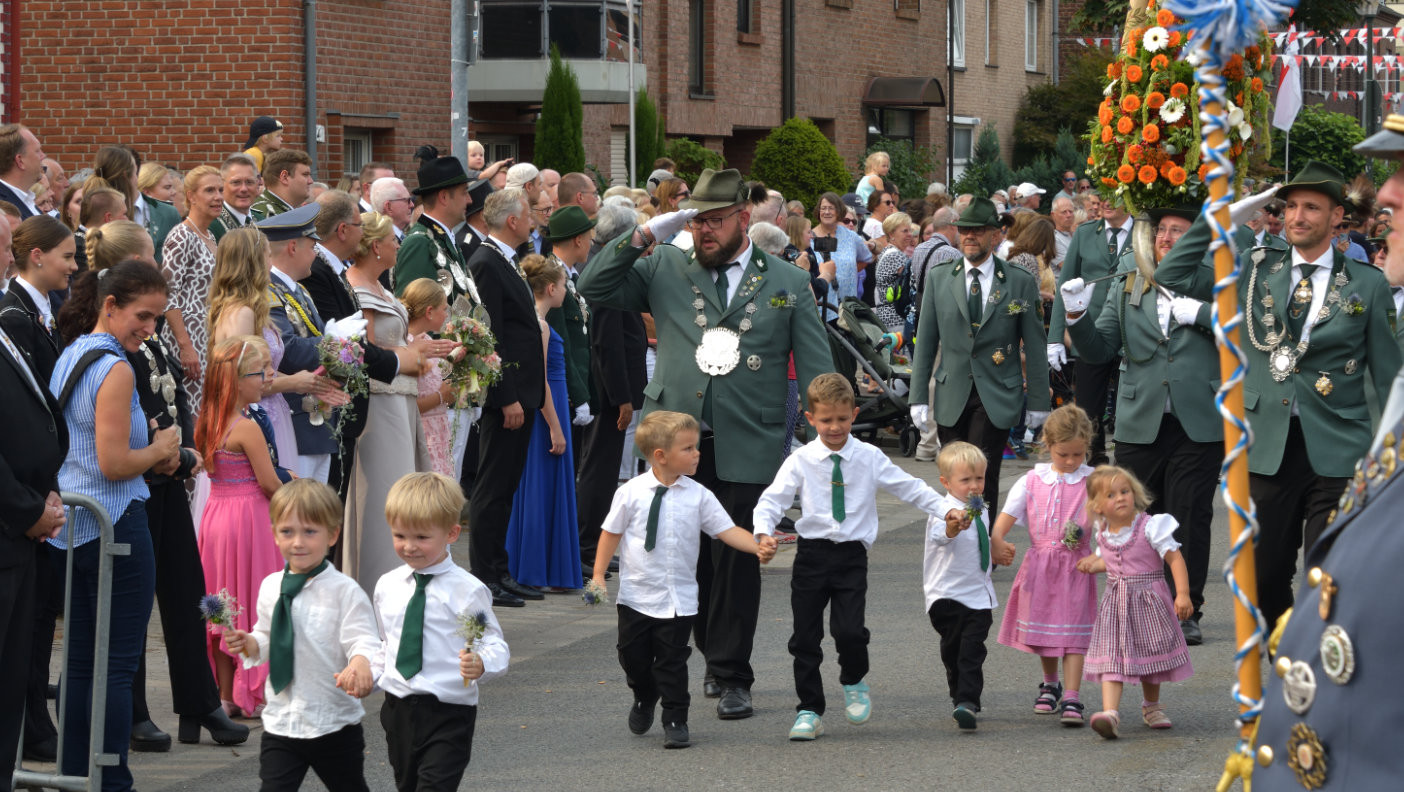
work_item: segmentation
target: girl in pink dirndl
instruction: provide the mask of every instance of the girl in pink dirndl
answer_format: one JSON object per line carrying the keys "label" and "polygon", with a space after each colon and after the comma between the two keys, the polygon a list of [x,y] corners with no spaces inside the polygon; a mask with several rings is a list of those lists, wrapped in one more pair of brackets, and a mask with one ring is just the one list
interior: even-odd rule
{"label": "girl in pink dirndl", "polygon": [[[1044,439],[1051,462],[1039,464],[1014,485],[993,528],[996,559],[1007,535],[1015,525],[1027,526],[1031,545],[1016,574],[1007,602],[998,635],[999,643],[1039,657],[1043,676],[1034,705],[1035,714],[1059,713],[1062,724],[1078,728],[1084,724],[1084,705],[1079,698],[1084,656],[1091,639],[1096,612],[1097,585],[1095,578],[1076,571],[1077,561],[1089,553],[1091,531],[1087,529],[1085,480],[1093,469],[1084,462],[1094,427],[1084,411],[1074,405],[1066,405],[1051,413],[1044,426]],[[1063,661],[1064,680],[1060,684],[1058,664]]]}
{"label": "girl in pink dirndl", "polygon": [[[1117,738],[1119,726],[1118,708],[1124,683],[1138,683],[1143,687],[1142,718],[1151,729],[1168,729],[1172,725],[1160,702],[1161,684],[1189,679],[1193,671],[1179,621],[1188,618],[1193,609],[1188,595],[1187,568],[1172,534],[1178,524],[1169,514],[1145,515],[1150,500],[1143,487],[1128,470],[1102,465],[1087,478],[1088,515],[1095,515],[1098,553],[1079,560],[1078,569],[1091,575],[1106,571],[1107,579],[1085,664],[1085,679],[1101,683],[1104,710],[1091,717],[1091,727],[1105,739]],[[1164,578],[1163,563],[1170,567],[1178,595],[1173,598]]]}

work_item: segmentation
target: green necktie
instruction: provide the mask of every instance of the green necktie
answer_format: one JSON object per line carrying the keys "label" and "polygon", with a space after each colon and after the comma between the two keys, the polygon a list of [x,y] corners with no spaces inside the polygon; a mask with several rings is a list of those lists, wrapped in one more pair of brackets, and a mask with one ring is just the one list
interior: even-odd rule
{"label": "green necktie", "polygon": [[[729,303],[727,294],[729,285],[725,267],[718,270],[716,284],[718,300],[721,307],[725,309]],[[731,266],[728,263],[727,267]]]}
{"label": "green necktie", "polygon": [[[1313,292],[1311,276],[1317,265],[1310,263],[1304,262],[1299,265],[1301,272],[1301,279],[1295,287],[1287,314],[1287,323],[1294,340],[1300,340],[1306,317],[1310,309]],[[1298,298],[1299,291],[1306,299],[1299,303]]]}
{"label": "green necktie", "polygon": [[655,493],[651,503],[647,522],[644,549],[650,552],[655,548],[659,518],[661,509],[661,502],[668,489],[666,486],[660,485],[655,488]]}
{"label": "green necktie", "polygon": [[845,519],[846,515],[844,496],[844,483],[841,466],[842,458],[838,453],[829,455],[833,463],[833,468],[831,484],[832,502],[831,508],[833,518],[840,523]]}
{"label": "green necktie", "polygon": [[430,574],[414,573],[416,588],[407,606],[396,659],[396,668],[406,681],[421,671],[423,660],[423,631],[426,596],[425,589],[434,576]]}
{"label": "green necktie", "polygon": [[280,595],[274,608],[270,636],[269,658],[270,672],[269,678],[275,692],[280,692],[291,683],[294,673],[294,632],[292,614],[292,601],[310,579],[323,571],[330,565],[325,558],[316,568],[304,574],[292,573],[286,565],[280,588]]}
{"label": "green necktie", "polygon": [[980,283],[980,274],[978,270],[972,267],[972,276],[968,299],[968,309],[972,327],[978,327],[982,324],[983,314],[983,302]]}
{"label": "green necktie", "polygon": [[990,541],[988,533],[983,523],[982,517],[977,514],[973,520],[977,535],[979,546],[981,570],[988,571],[990,564]]}

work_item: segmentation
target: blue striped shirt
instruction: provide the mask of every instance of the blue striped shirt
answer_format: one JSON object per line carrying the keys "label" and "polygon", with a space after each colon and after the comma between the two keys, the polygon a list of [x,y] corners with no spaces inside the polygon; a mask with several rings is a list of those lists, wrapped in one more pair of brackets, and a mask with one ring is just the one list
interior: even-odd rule
{"label": "blue striped shirt", "polygon": [[[125,351],[111,334],[95,333],[81,336],[65,348],[56,365],[50,381],[50,392],[59,394],[79,359],[90,350],[105,349],[114,353],[98,358],[84,371],[63,412],[69,429],[70,440],[67,457],[59,473],[60,490],[83,494],[95,499],[106,509],[114,525],[134,500],[146,501],[150,494],[141,474],[121,481],[108,480],[99,469],[95,440],[95,404],[98,391],[108,373],[117,365],[128,366]],[[72,514],[73,545],[80,546],[100,537],[96,520],[86,509],[76,509]],[[131,397],[130,448],[139,449],[148,446],[148,425],[134,387]],[[49,542],[60,549],[67,549],[66,530]]]}

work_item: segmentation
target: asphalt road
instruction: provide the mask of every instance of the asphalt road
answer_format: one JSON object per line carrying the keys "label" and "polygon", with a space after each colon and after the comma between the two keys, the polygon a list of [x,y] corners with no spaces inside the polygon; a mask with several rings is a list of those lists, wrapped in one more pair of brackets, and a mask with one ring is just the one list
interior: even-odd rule
{"label": "asphalt road", "polygon": [[[702,661],[695,653],[689,662],[694,682],[690,724],[693,748],[666,752],[658,724],[641,738],[628,733],[625,721],[631,698],[616,658],[614,607],[586,607],[576,595],[555,595],[521,609],[498,610],[513,655],[509,674],[484,686],[471,762],[461,790],[710,789],[899,790],[1082,790],[1094,785],[1139,790],[1211,790],[1237,737],[1233,727],[1231,617],[1227,591],[1216,571],[1211,574],[1203,627],[1207,642],[1191,650],[1196,676],[1184,683],[1166,686],[1162,696],[1175,728],[1154,733],[1139,722],[1137,690],[1125,692],[1121,740],[1105,742],[1088,729],[1065,729],[1052,717],[1031,712],[1040,673],[1036,659],[995,643],[1000,610],[991,633],[983,710],[977,732],[959,732],[951,716],[935,634],[924,613],[921,580],[924,519],[915,509],[880,494],[881,534],[870,555],[867,625],[870,630],[872,719],[861,727],[846,723],[831,642],[826,641],[825,684],[830,704],[825,736],[810,744],[787,741],[796,703],[788,651],[790,544],[764,572],[762,612],[754,654],[756,716],[742,721],[721,722],[701,692]],[[247,744],[233,749],[207,744],[176,747],[167,753],[131,755],[138,790],[256,790],[259,728]],[[366,701],[366,777],[372,790],[394,789],[378,717],[379,693]],[[158,723],[174,734],[177,719],[170,713],[162,644],[152,636],[149,661],[151,706]],[[1226,520],[1216,508],[1213,570],[1223,563]],[[904,467],[935,482],[935,465],[897,458]],[[1014,572],[1002,567],[994,578],[1002,604]],[[1005,462],[1005,490],[1031,463]],[[1101,691],[1089,684],[1083,690],[1089,713],[1097,710]],[[324,789],[310,774],[305,789]],[[1013,534],[1022,553],[1028,539]]]}

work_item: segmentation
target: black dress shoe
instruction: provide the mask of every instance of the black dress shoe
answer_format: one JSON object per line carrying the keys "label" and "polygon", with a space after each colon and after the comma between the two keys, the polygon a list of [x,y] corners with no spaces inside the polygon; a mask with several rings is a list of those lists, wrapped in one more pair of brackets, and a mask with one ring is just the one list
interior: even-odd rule
{"label": "black dress shoe", "polygon": [[25,745],[23,755],[25,760],[53,763],[57,757],[57,736],[49,738]]}
{"label": "black dress shoe", "polygon": [[493,605],[497,607],[525,607],[525,600],[508,591],[500,585],[496,583],[486,583],[491,594]]}
{"label": "black dress shoe", "polygon": [[670,749],[678,749],[690,747],[690,737],[686,723],[669,722],[664,724],[664,747]]}
{"label": "black dress shoe", "polygon": [[544,600],[544,595],[535,587],[521,583],[515,580],[509,575],[504,575],[500,582],[502,588],[511,593],[524,600]]}
{"label": "black dress shoe", "polygon": [[646,703],[635,699],[628,717],[628,725],[631,732],[636,735],[641,735],[647,732],[653,723],[655,712],[656,702]]}
{"label": "black dress shoe", "polygon": [[130,749],[134,752],[167,752],[171,749],[172,743],[171,736],[163,731],[149,719],[133,725],[130,737]]}
{"label": "black dress shoe", "polygon": [[720,698],[722,691],[721,686],[709,672],[704,678],[704,685],[703,690],[705,698]]}
{"label": "black dress shoe", "polygon": [[717,708],[718,718],[724,720],[736,720],[748,718],[754,714],[750,691],[738,688],[723,688]]}
{"label": "black dress shoe", "polygon": [[1188,619],[1180,622],[1180,626],[1187,646],[1197,646],[1203,644],[1203,634],[1198,622],[1193,619]]}
{"label": "black dress shoe", "polygon": [[195,744],[200,742],[200,732],[202,728],[208,730],[214,743],[225,745],[234,745],[246,742],[249,735],[249,726],[232,722],[222,705],[204,716],[180,716],[178,738],[181,743]]}

